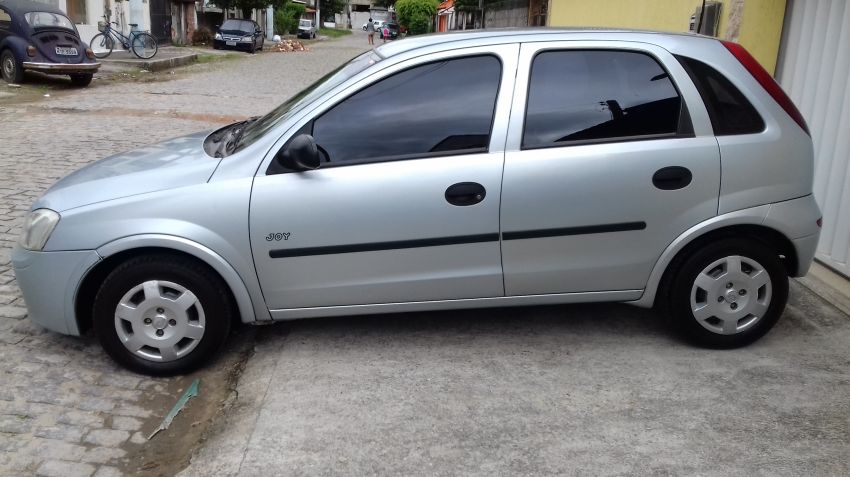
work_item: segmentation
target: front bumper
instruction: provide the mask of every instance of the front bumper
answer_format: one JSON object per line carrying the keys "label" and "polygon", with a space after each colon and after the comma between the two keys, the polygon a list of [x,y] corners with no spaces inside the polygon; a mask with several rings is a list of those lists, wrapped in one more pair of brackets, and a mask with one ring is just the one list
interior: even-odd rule
{"label": "front bumper", "polygon": [[214,40],[214,47],[218,49],[230,49],[242,51],[251,51],[254,47],[254,42],[252,41],[247,42],[239,41],[234,45],[227,45],[225,40]]}
{"label": "front bumper", "polygon": [[75,297],[80,283],[88,270],[102,259],[94,250],[50,252],[34,252],[16,246],[13,250],[11,259],[15,275],[27,306],[29,318],[34,322],[50,330],[64,334],[79,335],[80,333],[75,314]]}
{"label": "front bumper", "polygon": [[97,71],[102,64],[98,62],[92,63],[80,63],[76,64],[54,63],[32,62],[23,62],[22,66],[25,71],[33,71],[50,74],[91,74]]}

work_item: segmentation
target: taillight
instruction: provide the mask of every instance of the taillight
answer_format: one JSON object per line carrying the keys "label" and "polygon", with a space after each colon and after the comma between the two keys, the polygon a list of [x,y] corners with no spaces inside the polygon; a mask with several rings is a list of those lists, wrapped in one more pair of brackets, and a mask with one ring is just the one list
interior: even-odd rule
{"label": "taillight", "polygon": [[90,48],[86,48],[85,53],[88,59],[94,59],[95,57],[95,55],[92,49]]}
{"label": "taillight", "polygon": [[822,217],[818,219],[817,219],[816,223],[819,228],[823,227],[822,226]]}
{"label": "taillight", "polygon": [[744,47],[736,43],[722,40],[720,41],[770,95],[803,130],[809,135],[811,135],[804,118],[797,108],[775,80]]}

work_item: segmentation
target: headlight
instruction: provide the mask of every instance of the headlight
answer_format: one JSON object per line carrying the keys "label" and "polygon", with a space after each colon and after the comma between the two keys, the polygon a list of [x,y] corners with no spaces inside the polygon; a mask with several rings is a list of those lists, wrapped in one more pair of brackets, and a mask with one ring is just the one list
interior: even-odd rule
{"label": "headlight", "polygon": [[248,42],[246,41],[252,41],[253,39],[253,37],[251,36],[246,36],[242,38],[242,41]]}
{"label": "headlight", "polygon": [[217,40],[222,40],[222,35],[220,33],[216,33],[214,37]]}
{"label": "headlight", "polygon": [[43,248],[60,219],[60,215],[55,211],[48,209],[38,209],[29,213],[25,218],[22,235],[19,242],[22,247],[29,250],[38,251],[42,250]]}

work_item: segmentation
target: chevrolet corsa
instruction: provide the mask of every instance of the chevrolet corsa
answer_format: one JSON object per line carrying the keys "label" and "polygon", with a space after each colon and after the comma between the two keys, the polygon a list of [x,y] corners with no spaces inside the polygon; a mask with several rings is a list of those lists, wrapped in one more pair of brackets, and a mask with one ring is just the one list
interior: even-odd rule
{"label": "chevrolet corsa", "polygon": [[33,204],[12,261],[33,322],[73,336],[93,329],[108,354],[128,368],[150,374],[184,373],[204,363],[223,344],[233,323],[356,314],[584,302],[622,302],[663,309],[697,345],[726,348],[748,344],[765,334],[779,319],[788,297],[788,276],[804,276],[812,260],[820,230],[820,213],[812,194],[813,147],[804,119],[778,85],[741,46],[702,36],[618,31],[563,31],[546,29],[433,35],[392,42],[358,56],[264,116],[97,161],[59,181]]}

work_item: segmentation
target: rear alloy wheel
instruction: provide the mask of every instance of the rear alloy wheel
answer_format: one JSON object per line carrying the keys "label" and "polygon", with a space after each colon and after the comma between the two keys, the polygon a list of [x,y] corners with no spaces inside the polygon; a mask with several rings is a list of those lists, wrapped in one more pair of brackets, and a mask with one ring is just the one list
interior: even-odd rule
{"label": "rear alloy wheel", "polygon": [[0,74],[7,83],[21,83],[23,80],[23,71],[21,63],[16,59],[13,53],[9,50],[4,50],[0,56]]}
{"label": "rear alloy wheel", "polygon": [[724,239],[709,245],[686,258],[672,282],[669,309],[686,334],[698,344],[713,348],[732,348],[749,344],[764,335],[775,325],[784,309],[788,294],[788,277],[777,254],[770,252],[767,246],[743,239]]}
{"label": "rear alloy wheel", "polygon": [[91,83],[93,78],[93,74],[73,74],[75,75],[70,75],[71,81],[74,86],[82,87],[86,87]]}
{"label": "rear alloy wheel", "polygon": [[233,312],[226,286],[217,274],[193,260],[171,255],[153,255],[134,258],[117,267],[104,281],[95,299],[94,310],[94,326],[104,350],[119,363],[136,372],[154,375],[171,375],[189,372],[202,365],[223,343],[229,332]]}

